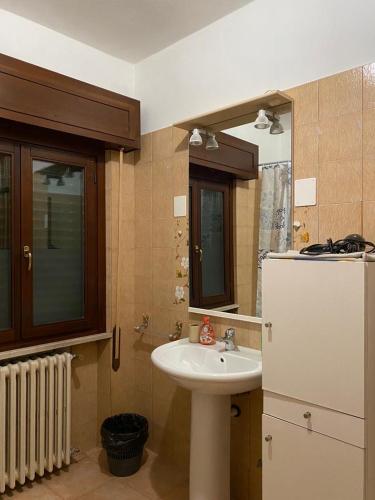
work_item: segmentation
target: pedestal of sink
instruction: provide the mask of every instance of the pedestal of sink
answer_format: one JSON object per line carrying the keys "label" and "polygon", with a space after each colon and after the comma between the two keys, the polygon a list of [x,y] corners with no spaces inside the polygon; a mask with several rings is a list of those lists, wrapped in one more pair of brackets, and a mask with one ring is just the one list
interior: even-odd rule
{"label": "pedestal of sink", "polygon": [[231,395],[253,390],[261,386],[262,364],[260,351],[240,346],[234,351],[223,351],[223,345],[205,346],[189,342],[186,338],[157,347],[152,354],[152,362],[180,386],[192,391],[191,449],[190,458],[190,500],[230,500],[230,419]]}
{"label": "pedestal of sink", "polygon": [[190,467],[190,500],[230,500],[230,420],[231,398],[227,395],[204,394],[193,390],[192,397],[191,436]]}

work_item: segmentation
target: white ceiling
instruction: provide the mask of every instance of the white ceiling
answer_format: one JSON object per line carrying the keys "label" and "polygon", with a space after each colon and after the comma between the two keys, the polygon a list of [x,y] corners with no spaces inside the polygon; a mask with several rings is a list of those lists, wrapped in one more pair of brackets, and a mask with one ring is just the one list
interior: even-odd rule
{"label": "white ceiling", "polygon": [[252,0],[0,0],[0,7],[21,16],[129,62],[137,62],[166,47],[250,2]]}

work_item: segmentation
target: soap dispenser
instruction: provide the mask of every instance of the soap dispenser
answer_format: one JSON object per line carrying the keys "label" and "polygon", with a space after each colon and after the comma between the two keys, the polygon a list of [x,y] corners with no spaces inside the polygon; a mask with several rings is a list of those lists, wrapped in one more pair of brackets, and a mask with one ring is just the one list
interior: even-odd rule
{"label": "soap dispenser", "polygon": [[214,330],[210,322],[210,318],[208,316],[204,316],[202,324],[200,334],[200,343],[204,345],[212,345],[216,343]]}

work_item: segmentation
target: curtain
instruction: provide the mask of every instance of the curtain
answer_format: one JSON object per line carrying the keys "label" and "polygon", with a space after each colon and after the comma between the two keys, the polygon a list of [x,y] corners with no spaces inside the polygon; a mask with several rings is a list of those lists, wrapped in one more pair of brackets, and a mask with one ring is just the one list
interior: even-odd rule
{"label": "curtain", "polygon": [[258,261],[257,298],[256,311],[257,316],[262,316],[262,265],[263,261],[269,252],[284,252],[291,248],[291,162],[274,163],[263,165],[261,175],[260,217],[259,238]]}

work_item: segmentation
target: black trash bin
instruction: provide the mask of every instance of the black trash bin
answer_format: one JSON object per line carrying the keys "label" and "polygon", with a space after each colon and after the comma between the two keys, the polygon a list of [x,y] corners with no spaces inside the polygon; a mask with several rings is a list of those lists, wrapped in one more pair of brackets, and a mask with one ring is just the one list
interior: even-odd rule
{"label": "black trash bin", "polygon": [[148,438],[148,422],[146,418],[140,415],[126,413],[113,416],[106,419],[103,423],[101,429],[102,444],[107,453],[108,462],[110,471],[113,475],[120,476],[128,476],[133,474],[138,471],[141,465],[144,445]]}

